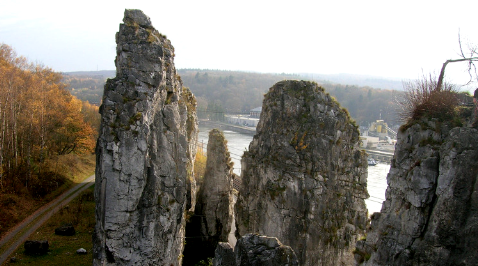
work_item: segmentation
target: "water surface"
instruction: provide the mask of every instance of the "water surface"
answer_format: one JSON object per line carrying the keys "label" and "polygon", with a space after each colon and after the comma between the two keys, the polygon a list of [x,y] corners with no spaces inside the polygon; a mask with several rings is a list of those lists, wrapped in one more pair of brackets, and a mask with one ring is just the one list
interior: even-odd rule
{"label": "water surface", "polygon": [[[369,166],[368,173],[367,186],[370,198],[365,200],[370,215],[374,212],[380,212],[382,203],[385,198],[385,191],[387,187],[387,183],[386,178],[389,171],[390,165],[380,163],[375,166]],[[250,143],[253,137],[252,135],[244,134],[226,130],[227,131],[223,131],[231,157],[231,159],[234,163],[234,173],[240,176],[241,164],[240,162],[243,152],[248,149]],[[205,153],[206,151],[209,131],[213,128],[201,126],[199,128],[198,141],[198,145],[203,145]]]}

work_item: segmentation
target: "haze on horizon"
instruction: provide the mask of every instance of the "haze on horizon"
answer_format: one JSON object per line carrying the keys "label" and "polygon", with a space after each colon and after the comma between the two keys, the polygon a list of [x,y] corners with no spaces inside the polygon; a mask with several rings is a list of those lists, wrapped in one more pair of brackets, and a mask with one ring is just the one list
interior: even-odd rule
{"label": "haze on horizon", "polygon": [[[177,68],[192,68],[247,71],[273,73],[307,73],[330,74],[345,73],[399,79],[415,79],[430,73],[438,74],[443,63],[448,59],[457,58],[459,50],[458,35],[460,31],[465,50],[467,44],[478,45],[478,22],[468,13],[478,9],[478,1],[471,0],[443,1],[415,1],[407,0],[394,3],[379,0],[305,1],[229,1],[208,0],[202,1],[137,1],[133,3],[125,1],[96,1],[86,0],[72,4],[56,1],[28,1],[5,0],[0,3],[0,42],[12,46],[18,54],[62,72],[79,71],[114,70],[115,46],[115,35],[122,20],[125,8],[141,9],[151,20],[155,28],[170,39],[175,49],[175,63]],[[447,77],[452,83],[463,84],[469,81],[465,63],[447,65]]]}

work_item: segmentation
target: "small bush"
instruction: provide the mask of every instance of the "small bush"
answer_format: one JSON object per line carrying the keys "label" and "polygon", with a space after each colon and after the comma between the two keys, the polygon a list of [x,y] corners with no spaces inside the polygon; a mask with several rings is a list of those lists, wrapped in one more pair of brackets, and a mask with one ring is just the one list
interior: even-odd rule
{"label": "small bush", "polygon": [[455,109],[459,103],[458,94],[454,86],[445,83],[441,88],[437,88],[437,82],[436,78],[430,75],[429,77],[424,76],[423,78],[415,81],[411,81],[404,84],[406,91],[403,99],[399,103],[401,108],[398,112],[401,120],[406,123],[418,120],[423,117],[436,118],[442,121],[449,120],[455,116]]}

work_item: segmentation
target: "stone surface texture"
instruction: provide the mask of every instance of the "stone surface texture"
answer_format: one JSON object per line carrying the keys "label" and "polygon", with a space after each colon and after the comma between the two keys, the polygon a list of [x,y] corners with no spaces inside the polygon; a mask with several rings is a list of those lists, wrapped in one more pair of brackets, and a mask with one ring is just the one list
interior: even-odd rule
{"label": "stone surface texture", "polygon": [[100,131],[96,151],[97,158],[95,191],[96,207],[96,224],[93,239],[93,265],[181,265],[184,241],[185,215],[186,207],[194,208],[190,201],[188,206],[187,190],[195,186],[191,183],[192,168],[195,151],[192,141],[197,137],[197,126],[194,96],[183,86],[174,66],[174,49],[167,38],[154,29],[149,18],[141,10],[125,10],[124,18],[116,37],[117,48],[116,65],[116,77],[107,81],[104,91],[103,101],[100,111],[102,118]]}
{"label": "stone surface texture", "polygon": [[233,166],[227,146],[227,142],[222,132],[217,129],[214,129],[209,132],[209,137],[207,147],[207,157],[206,168],[204,176],[204,180],[199,190],[196,210],[196,214],[204,217],[201,224],[201,234],[210,238],[212,238],[217,242],[227,242],[232,222],[233,208],[233,181],[234,175],[233,170]]}
{"label": "stone surface texture", "polygon": [[213,261],[213,265],[216,266],[236,266],[236,264],[234,250],[230,244],[226,242],[219,242],[215,251],[215,255]]}
{"label": "stone surface texture", "polygon": [[282,81],[274,85],[265,96],[261,115],[256,134],[242,160],[242,183],[235,209],[236,213],[236,234],[238,238],[248,233],[255,233],[276,237],[296,251],[300,265],[352,265],[354,261],[352,252],[358,237],[365,233],[367,218],[367,211],[364,200],[368,197],[366,186],[367,172],[366,154],[359,149],[359,131],[347,113],[334,99],[315,83],[303,81]]}
{"label": "stone surface texture", "polygon": [[382,206],[381,212],[373,215],[371,225],[366,239],[358,242],[355,256],[357,264],[366,265],[478,265],[478,255],[476,249],[478,242],[478,173],[478,129],[466,127],[451,127],[449,123],[440,123],[435,121],[421,120],[399,134],[395,152],[387,179],[386,199]]}
{"label": "stone surface texture", "polygon": [[233,195],[233,181],[234,179],[233,166],[227,146],[227,142],[222,132],[218,129],[214,129],[209,132],[207,148],[207,158],[205,171],[203,181],[199,189],[194,215],[190,218],[186,228],[186,236],[189,237],[184,253],[185,257],[184,261],[186,265],[194,265],[200,261],[209,258],[214,257],[214,253],[219,242],[227,242],[233,219],[233,206],[234,202]]}
{"label": "stone surface texture", "polygon": [[264,236],[256,234],[246,234],[237,241],[234,251],[228,243],[220,243],[216,250],[216,255],[213,261],[213,266],[298,266],[299,264],[296,254],[291,247],[283,245],[277,238]]}

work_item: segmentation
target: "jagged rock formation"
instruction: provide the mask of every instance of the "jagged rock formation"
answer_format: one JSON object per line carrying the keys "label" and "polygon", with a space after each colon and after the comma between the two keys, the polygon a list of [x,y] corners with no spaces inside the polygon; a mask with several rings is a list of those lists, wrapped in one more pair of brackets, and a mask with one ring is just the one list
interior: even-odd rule
{"label": "jagged rock formation", "polygon": [[200,188],[198,194],[197,209],[196,214],[205,216],[201,224],[201,233],[205,236],[215,239],[218,242],[226,242],[230,231],[233,211],[233,178],[234,180],[233,166],[227,146],[227,142],[222,132],[217,129],[210,130],[207,148],[207,156],[206,169],[203,183]]}
{"label": "jagged rock formation", "polygon": [[197,129],[194,97],[188,90],[184,89],[176,73],[173,60],[174,50],[169,40],[153,28],[149,18],[139,10],[125,10],[124,18],[116,37],[117,47],[116,68],[116,77],[107,81],[104,91],[103,102],[100,111],[102,116],[101,127],[96,150],[97,158],[95,191],[96,205],[96,225],[93,239],[94,249],[94,265],[181,265],[181,253],[183,249],[188,172],[192,171],[192,160],[195,152],[188,141],[194,140]]}
{"label": "jagged rock formation", "polygon": [[207,147],[207,155],[206,170],[204,176],[203,182],[199,189],[196,207],[194,215],[187,225],[187,236],[192,238],[187,240],[187,245],[184,253],[185,257],[184,265],[194,265],[199,261],[214,257],[214,252],[218,243],[227,241],[233,218],[233,178],[234,180],[233,165],[227,147],[227,142],[222,132],[217,129],[214,129],[209,132],[209,137]]}
{"label": "jagged rock formation", "polygon": [[234,250],[231,245],[227,242],[219,242],[215,251],[215,255],[213,261],[213,266],[236,266],[236,262],[235,257]]}
{"label": "jagged rock formation", "polygon": [[367,217],[367,210],[363,200],[369,196],[366,189],[367,167],[366,156],[359,148],[359,133],[357,127],[351,120],[346,110],[342,109],[336,101],[315,83],[303,81],[283,81],[274,85],[266,95],[257,132],[242,160],[242,184],[236,206],[236,232],[239,237],[251,232],[276,237],[296,251],[300,265],[353,265],[353,250],[357,237],[365,232]]}
{"label": "jagged rock formation", "polygon": [[399,133],[395,152],[387,179],[388,186],[381,212],[373,215],[371,227],[366,240],[357,242],[356,260],[363,265],[478,265],[478,255],[476,249],[478,242],[478,173],[478,130],[473,128],[459,127],[451,129],[450,123],[440,123],[436,121],[422,120]]}
{"label": "jagged rock formation", "polygon": [[234,252],[228,243],[220,243],[217,248],[213,262],[214,266],[284,266],[295,266],[299,265],[297,257],[291,247],[283,245],[277,238],[258,235],[256,234],[247,234],[239,239],[235,247]]}

